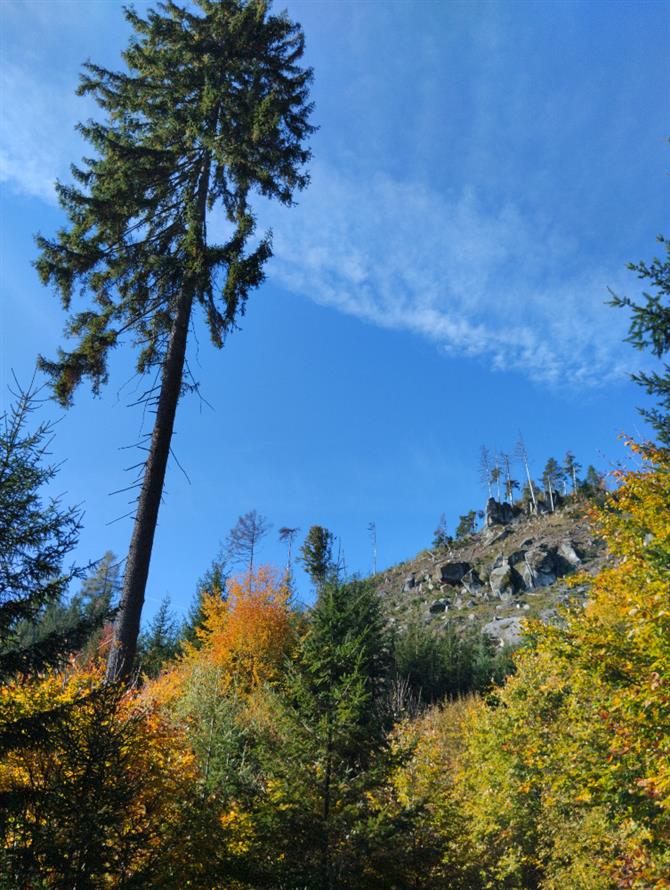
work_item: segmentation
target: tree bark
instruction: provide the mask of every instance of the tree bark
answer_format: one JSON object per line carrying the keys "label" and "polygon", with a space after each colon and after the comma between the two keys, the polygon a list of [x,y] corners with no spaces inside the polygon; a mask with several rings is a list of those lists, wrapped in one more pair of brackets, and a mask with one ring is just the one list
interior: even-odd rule
{"label": "tree bark", "polygon": [[136,514],[126,566],[122,595],[107,666],[107,681],[112,682],[126,680],[130,675],[135,657],[147,579],[178,401],[181,389],[188,331],[193,295],[190,289],[182,291],[177,305],[162,373],[161,387],[157,411]]}
{"label": "tree bark", "polygon": [[[127,681],[131,674],[135,657],[152,549],[172,437],[177,405],[181,390],[189,325],[194,295],[193,286],[185,282],[177,302],[166,355],[162,371],[161,387],[155,421],[127,559],[122,595],[107,666],[107,682]],[[210,154],[206,152],[201,162],[196,193],[196,215],[200,247],[204,249],[206,242],[206,209],[211,161]]]}

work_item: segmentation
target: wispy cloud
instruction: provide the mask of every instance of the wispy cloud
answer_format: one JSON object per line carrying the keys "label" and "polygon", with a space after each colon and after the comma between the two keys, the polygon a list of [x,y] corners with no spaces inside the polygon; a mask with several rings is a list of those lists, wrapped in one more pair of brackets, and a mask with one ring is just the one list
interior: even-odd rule
{"label": "wispy cloud", "polygon": [[620,343],[625,333],[625,318],[605,305],[607,286],[618,284],[612,270],[593,269],[546,219],[527,219],[513,204],[489,207],[471,190],[444,196],[421,184],[395,181],[383,175],[362,181],[328,166],[316,165],[309,190],[289,213],[270,213],[275,230],[271,276],[289,290],[382,327],[413,332],[431,339],[449,354],[483,359],[495,370],[519,371],[539,382],[556,386],[594,386],[624,375],[631,351]]}
{"label": "wispy cloud", "polygon": [[77,99],[73,93],[75,84],[45,83],[40,79],[31,76],[27,69],[4,60],[0,66],[0,90],[3,97],[1,108],[2,125],[0,129],[0,181],[19,192],[52,203],[56,202],[54,181],[67,175],[70,163],[79,157],[73,151],[80,147],[74,131],[75,122],[88,113],[87,103]]}
{"label": "wispy cloud", "polygon": [[[473,188],[441,193],[420,182],[399,181],[381,174],[370,177],[355,174],[348,169],[322,163],[314,166],[311,186],[289,212],[264,207],[262,217],[273,225],[275,254],[269,270],[273,279],[289,290],[373,324],[426,337],[450,355],[479,359],[495,370],[519,372],[544,385],[581,387],[599,385],[623,376],[629,368],[632,350],[621,343],[626,327],[626,317],[605,306],[607,284],[625,291],[631,281],[615,276],[611,267],[594,268],[593,259],[581,256],[577,245],[561,233],[558,223],[509,202],[488,202]],[[95,107],[73,96],[74,84],[41,79],[6,59],[0,66],[3,126],[0,138],[0,180],[23,193],[54,203],[53,180],[68,176],[68,164],[81,155],[82,143],[72,130],[75,122],[91,113]]]}

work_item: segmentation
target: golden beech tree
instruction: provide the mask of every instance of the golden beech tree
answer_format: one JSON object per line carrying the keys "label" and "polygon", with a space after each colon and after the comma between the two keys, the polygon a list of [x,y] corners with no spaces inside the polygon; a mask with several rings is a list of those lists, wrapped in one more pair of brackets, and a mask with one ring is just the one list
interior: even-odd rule
{"label": "golden beech tree", "polygon": [[202,600],[202,621],[196,632],[196,642],[184,644],[183,655],[149,686],[148,695],[166,704],[177,700],[192,680],[206,669],[217,674],[219,692],[223,693],[234,687],[237,693],[249,692],[254,688],[277,678],[294,639],[295,621],[290,608],[290,593],[285,577],[271,567],[263,566],[256,571],[227,581],[225,598],[219,591],[204,593]]}
{"label": "golden beech tree", "polygon": [[[0,767],[1,835],[0,871],[10,887],[74,887],[131,886],[177,888],[195,886],[211,828],[205,824],[208,817],[195,806],[198,772],[193,754],[182,738],[154,709],[140,703],[136,693],[101,683],[100,670],[72,668],[64,674],[51,673],[34,680],[20,678],[0,690],[0,723],[3,727]],[[31,743],[22,737],[24,725],[34,725],[34,717],[49,712],[47,730]]]}
{"label": "golden beech tree", "polygon": [[670,510],[670,456],[668,451],[629,443],[642,462],[637,469],[618,473],[619,487],[594,515],[616,560],[591,580],[587,606],[567,614],[564,628],[531,625],[528,646],[517,656],[517,673],[495,697],[493,706],[474,705],[465,721],[465,752],[458,768],[464,812],[468,820],[474,858],[484,887],[548,888],[658,890],[670,887]]}

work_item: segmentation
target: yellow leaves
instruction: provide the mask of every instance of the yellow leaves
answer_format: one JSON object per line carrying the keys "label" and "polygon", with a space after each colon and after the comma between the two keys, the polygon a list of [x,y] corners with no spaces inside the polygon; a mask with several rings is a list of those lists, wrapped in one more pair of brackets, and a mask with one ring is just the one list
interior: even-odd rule
{"label": "yellow leaves", "polygon": [[204,595],[202,603],[203,621],[197,632],[199,646],[187,644],[179,661],[148,686],[146,694],[153,700],[166,704],[173,702],[183,694],[185,688],[204,669],[214,669],[218,678],[219,692],[223,693],[233,685],[238,693],[248,693],[261,684],[275,680],[292,645],[294,634],[289,604],[290,593],[281,575],[269,567],[260,567],[256,574],[229,581],[225,599],[216,591]]}
{"label": "yellow leaves", "polygon": [[639,450],[647,460],[639,470],[619,474],[620,488],[596,514],[606,541],[619,560],[592,578],[580,577],[591,586],[587,608],[566,614],[564,628],[533,626],[532,641],[516,658],[517,672],[498,694],[491,708],[481,704],[464,720],[465,749],[455,772],[456,793],[468,818],[470,838],[493,887],[513,877],[521,887],[530,862],[544,875],[542,887],[661,887],[661,875],[670,874],[670,694],[670,456],[665,452]]}
{"label": "yellow leaves", "polygon": [[237,804],[233,804],[229,810],[219,815],[219,822],[226,838],[226,845],[229,852],[237,856],[242,856],[246,854],[252,849],[256,835],[253,820],[250,814],[243,811]]}

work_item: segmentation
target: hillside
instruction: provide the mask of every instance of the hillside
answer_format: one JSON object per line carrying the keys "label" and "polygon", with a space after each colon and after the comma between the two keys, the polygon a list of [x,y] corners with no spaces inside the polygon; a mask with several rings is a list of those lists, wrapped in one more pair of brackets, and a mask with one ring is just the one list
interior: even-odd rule
{"label": "hillside", "polygon": [[443,547],[422,551],[415,557],[378,574],[375,579],[390,625],[400,627],[416,621],[431,625],[437,630],[450,624],[462,628],[474,621],[487,633],[507,643],[518,643],[522,618],[532,617],[547,621],[556,620],[559,606],[586,599],[586,585],[568,585],[569,577],[579,571],[594,575],[608,559],[606,548],[589,523],[584,502],[567,502],[552,513],[529,515],[491,499],[487,506],[485,526],[481,531]]}

